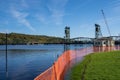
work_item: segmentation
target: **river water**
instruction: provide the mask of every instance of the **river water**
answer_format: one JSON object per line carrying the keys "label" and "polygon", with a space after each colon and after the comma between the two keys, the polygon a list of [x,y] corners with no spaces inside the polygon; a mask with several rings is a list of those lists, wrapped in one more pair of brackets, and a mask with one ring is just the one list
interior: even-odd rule
{"label": "river water", "polygon": [[[5,52],[6,54],[5,49],[5,45],[0,45],[0,80],[7,80],[5,79],[10,80],[32,80],[38,75],[47,69],[53,64],[56,59],[57,61],[57,57],[63,53],[65,49],[64,45],[56,45],[50,44],[52,45],[8,45],[8,59],[7,57],[8,61],[7,66],[8,75],[6,75],[6,61]],[[76,45],[70,45],[69,49],[78,49],[83,48],[89,46],[93,46],[91,45],[86,45],[78,44]]]}

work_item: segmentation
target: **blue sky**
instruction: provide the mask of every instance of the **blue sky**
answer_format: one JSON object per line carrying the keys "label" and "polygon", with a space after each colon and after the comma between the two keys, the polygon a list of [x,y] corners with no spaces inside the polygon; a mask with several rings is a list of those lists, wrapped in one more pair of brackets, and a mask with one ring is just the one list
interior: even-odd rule
{"label": "blue sky", "polygon": [[116,35],[120,34],[120,0],[0,0],[0,32],[13,32],[38,35],[43,35],[54,36],[63,37],[64,35],[64,30],[65,26],[70,26],[71,30],[71,37],[94,37],[94,24],[97,23],[101,25],[102,33],[104,36],[108,36],[109,35],[101,12],[101,9],[103,9],[107,19],[110,30],[112,35]]}

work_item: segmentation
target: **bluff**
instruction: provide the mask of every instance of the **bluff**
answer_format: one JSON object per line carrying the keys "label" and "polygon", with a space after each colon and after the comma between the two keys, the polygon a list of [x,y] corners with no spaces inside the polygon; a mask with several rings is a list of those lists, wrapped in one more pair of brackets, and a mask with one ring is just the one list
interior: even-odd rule
{"label": "bluff", "polygon": [[[48,36],[44,35],[32,35],[26,34],[14,33],[11,33],[7,34],[8,41],[7,39],[9,45],[10,44],[14,44],[12,45],[21,44],[57,44],[65,42],[64,41],[64,39],[59,37]],[[6,35],[4,33],[0,33],[0,44],[5,44],[6,39]]]}

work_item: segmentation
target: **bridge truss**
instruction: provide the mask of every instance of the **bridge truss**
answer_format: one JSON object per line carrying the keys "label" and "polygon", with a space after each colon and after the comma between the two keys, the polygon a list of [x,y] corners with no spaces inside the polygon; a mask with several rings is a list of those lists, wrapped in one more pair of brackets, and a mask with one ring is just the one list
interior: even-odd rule
{"label": "bridge truss", "polygon": [[[93,42],[95,38],[83,37],[77,37],[75,38],[71,38],[72,43],[77,42],[88,42],[92,43]],[[116,41],[120,41],[120,36],[108,36],[110,37],[114,40]]]}

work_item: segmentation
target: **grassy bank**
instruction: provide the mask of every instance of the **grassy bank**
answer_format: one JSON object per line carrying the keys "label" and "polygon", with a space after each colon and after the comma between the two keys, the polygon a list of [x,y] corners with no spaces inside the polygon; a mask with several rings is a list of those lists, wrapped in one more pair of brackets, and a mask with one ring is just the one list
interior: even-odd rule
{"label": "grassy bank", "polygon": [[120,80],[120,51],[114,51],[112,52],[96,53],[88,55],[89,56],[86,56],[84,60],[78,64],[77,64],[73,67],[71,71],[70,80]]}

